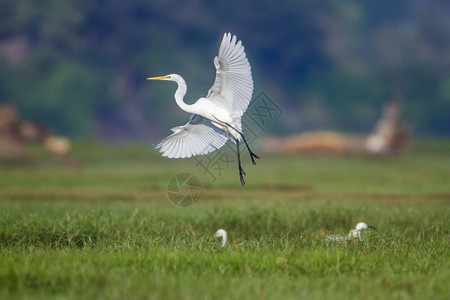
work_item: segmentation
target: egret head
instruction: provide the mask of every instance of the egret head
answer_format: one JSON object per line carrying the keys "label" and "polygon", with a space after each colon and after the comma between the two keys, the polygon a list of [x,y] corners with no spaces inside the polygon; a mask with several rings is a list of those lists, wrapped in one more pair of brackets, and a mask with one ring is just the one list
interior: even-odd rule
{"label": "egret head", "polygon": [[150,77],[146,79],[149,80],[161,80],[172,81],[180,83],[184,83],[185,84],[184,80],[180,75],[176,74],[167,74],[169,75],[154,77]]}
{"label": "egret head", "polygon": [[147,80],[162,80],[176,82],[181,90],[184,90],[184,93],[187,88],[186,84],[184,80],[180,75],[176,74],[169,74],[169,75],[154,77],[147,78]]}
{"label": "egret head", "polygon": [[366,229],[377,229],[374,227],[369,225],[364,222],[361,222],[357,224],[355,228],[355,229],[359,231],[359,230]]}

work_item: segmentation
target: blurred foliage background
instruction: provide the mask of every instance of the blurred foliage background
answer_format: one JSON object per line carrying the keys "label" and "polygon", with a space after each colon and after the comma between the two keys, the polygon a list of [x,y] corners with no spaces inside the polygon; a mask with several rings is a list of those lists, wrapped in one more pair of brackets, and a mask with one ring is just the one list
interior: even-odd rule
{"label": "blurred foliage background", "polygon": [[12,103],[20,112],[23,118],[51,125],[56,133],[72,137],[97,138],[112,140],[137,139],[154,140],[168,133],[170,128],[188,120],[188,116],[177,107],[173,99],[175,84],[148,82],[145,77],[177,73],[185,78],[189,87],[186,103],[206,94],[214,79],[213,58],[216,54],[223,33],[230,31],[243,41],[252,67],[256,93],[263,91],[284,110],[284,118],[271,126],[270,131],[276,134],[286,134],[315,129],[330,129],[355,132],[369,132],[379,116],[384,103],[393,98],[403,101],[406,117],[416,135],[429,136],[448,136],[450,132],[450,2],[442,0],[352,1],[315,0],[249,1],[163,0],[98,1],[78,0],[2,0],[0,4],[0,102]]}

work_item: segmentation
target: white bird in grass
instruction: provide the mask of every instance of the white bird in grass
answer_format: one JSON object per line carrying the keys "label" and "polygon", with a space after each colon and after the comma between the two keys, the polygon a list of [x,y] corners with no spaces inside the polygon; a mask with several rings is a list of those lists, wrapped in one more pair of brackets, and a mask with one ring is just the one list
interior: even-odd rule
{"label": "white bird in grass", "polygon": [[183,110],[192,114],[187,125],[171,128],[174,133],[164,139],[155,146],[163,156],[170,158],[188,158],[192,156],[207,154],[220,148],[230,139],[236,144],[240,180],[242,185],[246,184],[243,178],[246,174],[241,165],[239,143],[242,137],[249,152],[253,164],[256,164],[255,160],[260,158],[252,152],[242,132],[241,118],[250,103],[253,91],[253,83],[250,65],[248,61],[241,41],[237,41],[237,37],[225,32],[217,55],[214,59],[214,63],[216,70],[216,78],[206,97],[199,98],[194,104],[186,104],[183,100],[187,90],[187,86],[184,80],[180,75],[172,74],[164,76],[147,78],[149,80],[165,80],[177,82],[178,87],[174,96],[177,104]]}
{"label": "white bird in grass", "polygon": [[364,222],[360,222],[356,225],[355,229],[350,230],[350,231],[347,236],[333,235],[326,236],[325,239],[328,241],[342,241],[346,240],[357,239],[361,240],[361,234],[362,230],[367,229],[375,229],[375,227],[369,225]]}
{"label": "white bird in grass", "polygon": [[224,229],[221,229],[217,230],[217,231],[214,236],[217,238],[222,238],[222,242],[221,247],[224,247],[227,241],[227,233]]}

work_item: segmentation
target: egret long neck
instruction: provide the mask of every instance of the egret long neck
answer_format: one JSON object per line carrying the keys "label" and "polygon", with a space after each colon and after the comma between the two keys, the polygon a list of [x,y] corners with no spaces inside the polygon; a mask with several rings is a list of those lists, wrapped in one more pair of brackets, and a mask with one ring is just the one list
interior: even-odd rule
{"label": "egret long neck", "polygon": [[178,106],[183,110],[189,113],[195,113],[193,110],[193,105],[186,104],[183,100],[185,95],[186,95],[187,90],[187,86],[184,80],[180,75],[175,81],[178,85],[178,87],[175,93],[174,97]]}

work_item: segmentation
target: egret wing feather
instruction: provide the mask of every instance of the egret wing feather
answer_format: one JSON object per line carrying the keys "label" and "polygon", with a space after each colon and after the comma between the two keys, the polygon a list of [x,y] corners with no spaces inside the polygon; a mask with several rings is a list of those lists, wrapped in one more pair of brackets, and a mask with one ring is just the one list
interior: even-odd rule
{"label": "egret wing feather", "polygon": [[187,158],[198,155],[205,155],[222,147],[226,143],[229,138],[225,132],[215,126],[207,119],[199,115],[193,114],[187,124],[183,126],[178,126],[171,129],[174,133],[165,138],[155,146],[164,157],[173,158]]}
{"label": "egret wing feather", "polygon": [[229,33],[225,33],[220,46],[218,54],[214,59],[214,63],[216,70],[216,76],[215,81],[208,93],[207,98],[218,106],[223,108],[230,112],[233,117],[241,117],[246,110],[251,100],[253,89],[253,82],[251,74],[251,68],[245,53],[245,49],[241,41],[236,42],[236,36],[233,36]]}

